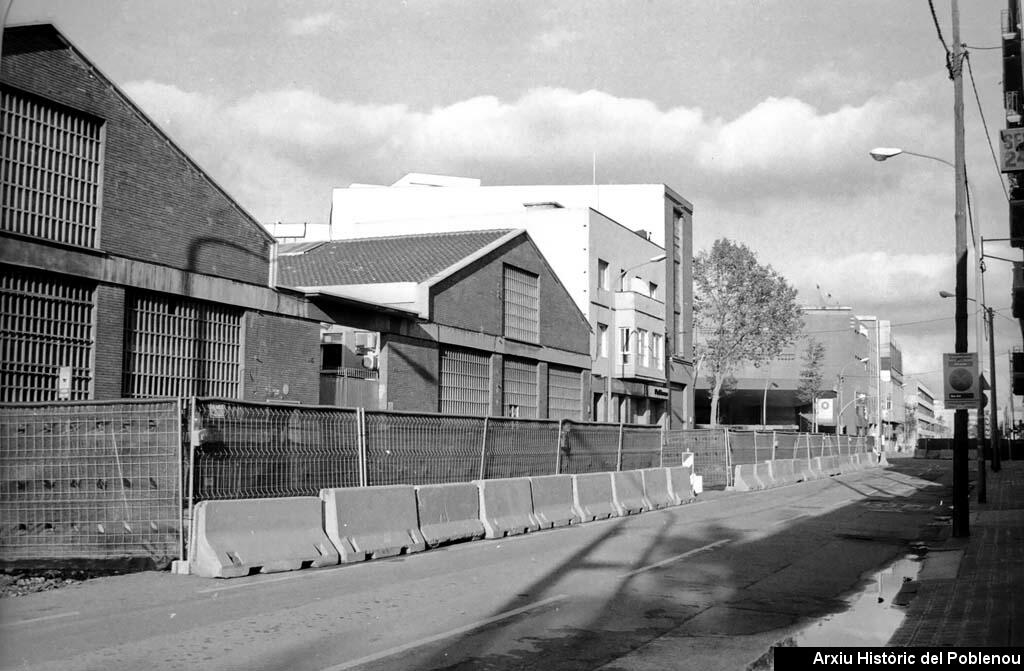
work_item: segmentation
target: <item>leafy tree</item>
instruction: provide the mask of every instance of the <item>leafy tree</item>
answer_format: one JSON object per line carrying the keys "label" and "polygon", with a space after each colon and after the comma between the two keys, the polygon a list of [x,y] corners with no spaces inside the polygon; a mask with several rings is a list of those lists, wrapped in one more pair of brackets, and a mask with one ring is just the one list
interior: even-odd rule
{"label": "leafy tree", "polygon": [[797,291],[769,265],[759,264],[754,253],[745,245],[723,238],[714,242],[710,251],[701,251],[694,260],[694,317],[696,333],[695,356],[698,370],[706,367],[711,386],[711,423],[716,426],[723,382],[744,365],[764,363],[778,356],[795,338],[802,326],[801,312],[796,302]]}
{"label": "leafy tree", "polygon": [[822,388],[823,379],[822,366],[825,354],[825,346],[819,341],[812,337],[807,340],[807,346],[802,356],[803,366],[799,374],[800,379],[795,395],[802,405],[810,405],[812,415],[816,411],[814,404]]}

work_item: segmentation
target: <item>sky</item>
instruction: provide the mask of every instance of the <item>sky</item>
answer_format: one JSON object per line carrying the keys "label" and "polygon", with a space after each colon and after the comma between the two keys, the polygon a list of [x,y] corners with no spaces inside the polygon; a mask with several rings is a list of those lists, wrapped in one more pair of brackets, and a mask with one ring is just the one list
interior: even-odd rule
{"label": "sky", "polygon": [[[52,22],[247,210],[262,222],[328,222],[332,188],[358,183],[391,184],[409,171],[475,177],[486,185],[581,184],[598,183],[664,183],[694,204],[694,247],[698,252],[723,236],[746,244],[797,288],[802,304],[851,306],[858,313],[891,320],[906,373],[941,395],[941,353],[954,350],[954,304],[937,293],[954,290],[954,170],[939,161],[904,154],[881,163],[869,159],[869,149],[886,145],[953,161],[953,92],[945,65],[945,46],[952,44],[951,0],[930,0],[913,0],[404,0],[175,0],[14,0],[7,24]],[[961,42],[967,45],[970,68],[964,75],[966,159],[974,232],[979,240],[1008,237],[1005,183],[993,160],[1002,126],[1001,14],[1006,0],[960,1]],[[1000,407],[1009,397],[1008,349],[1021,345],[1020,324],[1010,316],[1011,263],[986,258],[985,303],[994,309]],[[1020,260],[1022,255],[1002,242],[985,241],[985,255]],[[971,350],[979,328],[972,305]],[[968,295],[977,296],[973,272]]]}

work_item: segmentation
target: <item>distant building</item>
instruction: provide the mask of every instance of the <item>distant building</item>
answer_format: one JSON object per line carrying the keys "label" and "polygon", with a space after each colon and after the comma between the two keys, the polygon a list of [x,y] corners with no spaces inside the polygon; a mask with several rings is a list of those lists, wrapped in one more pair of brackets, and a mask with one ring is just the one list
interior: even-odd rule
{"label": "distant building", "polygon": [[253,400],[276,399],[312,403],[318,400],[320,317],[306,300],[275,291],[272,269],[275,242],[265,230],[52,25],[30,25],[5,29],[0,77],[0,129],[3,148],[2,205],[0,217],[0,402],[22,402],[200,395]]}
{"label": "distant building", "polygon": [[589,416],[601,421],[663,423],[671,411],[673,428],[692,426],[692,205],[665,185],[523,186],[481,186],[479,180],[430,175],[410,174],[391,187],[355,186],[334,190],[330,231],[311,227],[305,240],[348,239],[433,232],[519,228],[527,230],[592,328],[590,350],[592,382]]}
{"label": "distant building", "polygon": [[[912,380],[910,384],[913,391],[906,398],[907,407],[911,410],[912,424],[906,427],[906,441],[908,447],[914,447],[920,439],[944,437],[946,432],[946,427],[941,418],[941,402],[937,402],[935,396],[929,388],[920,381]],[[937,405],[939,410],[937,415]]]}
{"label": "distant building", "polygon": [[282,245],[279,261],[279,281],[316,303],[325,312],[322,402],[394,410],[543,419],[589,420],[591,385],[590,330],[588,322],[525,230],[490,230],[367,238]]}
{"label": "distant building", "polygon": [[[876,349],[869,330],[849,307],[803,307],[804,327],[794,342],[776,358],[758,367],[747,365],[735,372],[736,386],[719,402],[720,422],[725,424],[791,430],[810,430],[815,427],[821,433],[865,434],[876,412],[873,400],[877,394]],[[817,407],[797,399],[801,370],[805,369],[805,354],[812,340],[824,345],[824,358],[821,365],[822,383]],[[697,420],[701,425],[710,423],[710,390],[707,377],[698,371]]]}

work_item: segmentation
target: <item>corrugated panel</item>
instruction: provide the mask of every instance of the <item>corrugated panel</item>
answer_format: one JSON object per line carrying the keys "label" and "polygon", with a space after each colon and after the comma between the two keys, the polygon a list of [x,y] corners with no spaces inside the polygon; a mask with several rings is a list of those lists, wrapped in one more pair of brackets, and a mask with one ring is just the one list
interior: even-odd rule
{"label": "corrugated panel", "polygon": [[2,197],[1,229],[25,235],[83,247],[97,247],[100,206],[100,177],[102,173],[102,140],[101,123],[8,91],[1,91],[0,96],[0,136],[3,146]]}
{"label": "corrugated panel", "polygon": [[440,367],[440,412],[447,414],[485,416],[489,414],[490,364],[490,356],[486,353],[456,348],[443,348],[441,352]]}
{"label": "corrugated panel", "polygon": [[538,418],[538,408],[537,369],[536,362],[505,358],[503,369],[503,414],[510,417],[529,418]]}
{"label": "corrugated panel", "polygon": [[216,304],[148,293],[130,295],[126,311],[127,316],[124,393],[126,397],[152,397],[197,395],[236,398],[240,396],[241,310]]}
{"label": "corrugated panel", "polygon": [[0,270],[0,345],[2,352],[0,359],[0,399],[4,402],[33,402],[58,400],[58,383],[60,367],[68,365],[72,368],[70,400],[88,399],[92,375],[94,284],[67,280],[52,275],[11,269]]}
{"label": "corrugated panel", "polygon": [[548,391],[549,419],[569,419],[580,420],[582,413],[581,375],[579,370],[567,369],[550,366],[548,376]]}
{"label": "corrugated panel", "polygon": [[514,339],[529,342],[539,342],[539,276],[505,265],[504,270],[503,310],[504,314],[504,336]]}

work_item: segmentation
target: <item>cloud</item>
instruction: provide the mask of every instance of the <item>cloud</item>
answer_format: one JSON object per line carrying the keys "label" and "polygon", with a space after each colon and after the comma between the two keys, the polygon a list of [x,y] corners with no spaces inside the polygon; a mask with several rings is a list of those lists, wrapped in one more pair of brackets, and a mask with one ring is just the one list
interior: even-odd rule
{"label": "cloud", "polygon": [[548,52],[557,51],[565,47],[582,39],[581,33],[563,28],[558,28],[541,33],[535,38],[531,46],[532,51],[541,53]]}
{"label": "cloud", "polygon": [[337,17],[332,13],[319,13],[299,18],[286,21],[286,29],[288,33],[294,36],[306,36],[318,33],[330,28],[336,23]]}

